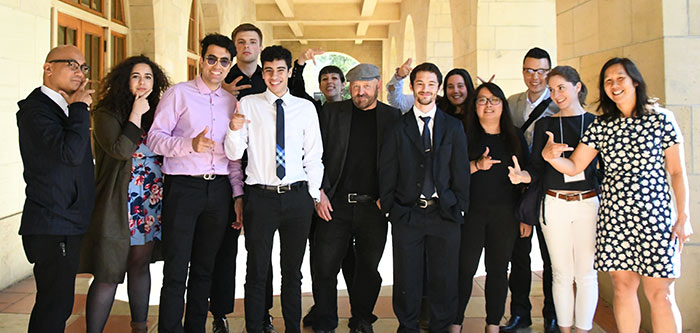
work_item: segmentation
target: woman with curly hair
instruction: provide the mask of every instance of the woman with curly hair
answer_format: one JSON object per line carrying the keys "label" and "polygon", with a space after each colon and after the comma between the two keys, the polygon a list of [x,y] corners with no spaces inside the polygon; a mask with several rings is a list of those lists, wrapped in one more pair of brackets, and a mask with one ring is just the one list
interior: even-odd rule
{"label": "woman with curly hair", "polygon": [[161,95],[169,85],[168,79],[161,68],[145,56],[135,56],[126,59],[115,67],[101,82],[98,100],[93,115],[93,136],[94,142],[96,197],[92,220],[81,251],[81,272],[93,273],[94,279],[87,294],[86,313],[87,332],[102,332],[110,312],[118,284],[124,282],[124,275],[128,274],[128,293],[132,322],[132,332],[146,332],[150,283],[150,264],[155,240],[160,239],[160,221],[162,190],[161,158],[149,149],[146,135],[152,123],[155,110]]}

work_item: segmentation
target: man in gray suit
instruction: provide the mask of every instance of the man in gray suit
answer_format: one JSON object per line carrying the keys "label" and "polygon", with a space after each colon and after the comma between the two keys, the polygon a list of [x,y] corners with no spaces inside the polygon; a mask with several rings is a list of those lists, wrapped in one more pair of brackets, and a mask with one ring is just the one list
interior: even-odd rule
{"label": "man in gray suit", "polygon": [[[535,47],[529,50],[524,58],[522,71],[524,81],[528,89],[524,92],[512,95],[508,99],[514,125],[521,128],[527,141],[529,149],[531,150],[534,127],[537,120],[559,112],[558,106],[552,102],[546,83],[546,77],[551,67],[551,60],[549,54],[543,49]],[[509,285],[511,293],[511,317],[507,325],[500,328],[502,332],[514,332],[518,329],[530,326],[532,322],[530,313],[532,306],[529,299],[531,281],[530,258],[532,233],[527,237],[517,239],[513,250]],[[552,277],[551,262],[541,229],[536,225],[539,244],[544,266],[543,279],[543,291],[545,298],[543,312],[545,332],[557,332],[558,328],[552,295]]]}

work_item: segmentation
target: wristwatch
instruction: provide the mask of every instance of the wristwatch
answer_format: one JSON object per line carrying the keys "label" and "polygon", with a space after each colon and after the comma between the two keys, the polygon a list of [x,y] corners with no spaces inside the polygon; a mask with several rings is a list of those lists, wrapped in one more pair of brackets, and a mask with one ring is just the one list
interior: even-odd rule
{"label": "wristwatch", "polygon": [[315,198],[313,198],[315,204],[319,204],[321,201],[319,197],[319,199]]}

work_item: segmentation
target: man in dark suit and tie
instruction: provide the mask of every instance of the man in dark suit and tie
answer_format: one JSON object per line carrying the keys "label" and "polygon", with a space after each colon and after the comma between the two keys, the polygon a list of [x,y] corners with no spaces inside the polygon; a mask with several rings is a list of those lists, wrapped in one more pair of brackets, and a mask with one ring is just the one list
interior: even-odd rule
{"label": "man in dark suit and tie", "polygon": [[90,146],[89,117],[88,107],[92,101],[90,94],[94,91],[86,89],[88,66],[80,50],[74,46],[60,46],[50,50],[43,67],[43,84],[18,104],[20,108],[17,114],[20,150],[24,167],[24,179],[26,183],[26,198],[19,233],[22,237],[24,250],[29,262],[34,264],[33,270],[37,288],[36,299],[29,322],[28,332],[63,332],[73,307],[75,278],[79,263],[80,243],[83,235],[87,230],[94,202],[94,168]]}
{"label": "man in dark suit and tie", "polygon": [[411,87],[414,94],[414,105],[385,136],[385,141],[381,152],[379,170],[381,208],[392,223],[394,271],[393,308],[399,322],[398,332],[420,332],[419,317],[423,286],[424,264],[427,264],[427,292],[431,316],[429,332],[447,332],[454,319],[457,307],[457,271],[460,240],[460,226],[463,222],[463,213],[468,210],[469,194],[469,175],[466,137],[462,124],[456,119],[448,116],[436,107],[435,100],[442,81],[442,76],[437,66],[431,63],[424,63],[415,67],[410,75]]}
{"label": "man in dark suit and tie", "polygon": [[358,64],[347,73],[352,100],[325,104],[319,116],[324,148],[323,162],[325,170],[320,202],[316,206],[316,210],[322,221],[317,222],[314,235],[314,254],[312,263],[314,272],[313,291],[315,306],[313,326],[315,332],[333,332],[338,325],[337,304],[337,277],[350,243],[354,238],[355,252],[355,271],[349,292],[352,316],[349,322],[350,332],[373,333],[372,324],[378,318],[372,314],[379,294],[382,279],[377,269],[385,247],[388,223],[378,206],[379,190],[378,167],[379,154],[386,130],[400,118],[400,111],[376,100],[381,86],[378,66],[368,64]]}

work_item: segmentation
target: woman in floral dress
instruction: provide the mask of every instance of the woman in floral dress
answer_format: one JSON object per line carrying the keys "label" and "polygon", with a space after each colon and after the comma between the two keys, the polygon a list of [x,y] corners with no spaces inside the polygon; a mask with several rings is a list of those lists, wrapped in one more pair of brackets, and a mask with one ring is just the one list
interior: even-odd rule
{"label": "woman in floral dress", "polygon": [[116,66],[100,83],[99,99],[93,114],[93,131],[95,163],[96,201],[91,224],[84,240],[81,255],[81,272],[93,273],[94,279],[89,288],[86,306],[86,318],[87,332],[102,332],[110,312],[118,283],[124,282],[124,275],[128,274],[128,293],[133,332],[146,332],[150,286],[150,267],[155,241],[160,238],[160,223],[162,188],[161,157],[157,156],[149,149],[146,134],[151,125],[154,113],[162,92],[169,86],[167,78],[161,68],[145,56],[129,57]]}
{"label": "woman in floral dress", "polygon": [[[682,326],[680,313],[675,301],[674,282],[680,275],[680,253],[693,231],[689,221],[688,186],[682,146],[683,138],[672,113],[651,103],[646,93],[646,86],[641,74],[631,60],[624,58],[613,58],[602,67],[599,80],[601,116],[592,123],[569,158],[561,157],[562,152],[574,150],[565,144],[554,143],[552,132],[547,132],[549,138],[541,156],[559,171],[570,176],[578,174],[599,154],[604,164],[604,180],[602,185],[601,202],[597,226],[595,264],[596,270],[609,272],[614,286],[614,312],[618,329],[622,332],[638,332],[641,319],[637,291],[640,281],[650,305],[653,332],[679,332]],[[670,189],[674,191],[676,209],[672,208]],[[670,177],[670,187],[666,177],[667,170]]]}

